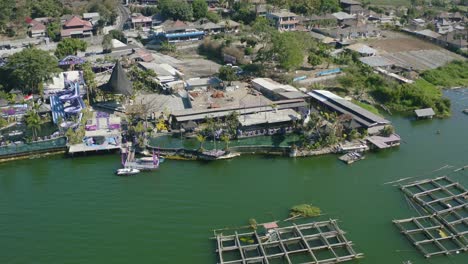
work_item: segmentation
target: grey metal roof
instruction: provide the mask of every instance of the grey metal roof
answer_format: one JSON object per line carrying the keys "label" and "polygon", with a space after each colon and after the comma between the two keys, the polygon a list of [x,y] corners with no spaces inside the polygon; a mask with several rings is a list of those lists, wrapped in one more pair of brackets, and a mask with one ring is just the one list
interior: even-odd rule
{"label": "grey metal roof", "polygon": [[366,127],[370,127],[383,124],[390,124],[390,121],[387,120],[368,111],[328,91],[322,90],[314,90],[309,93],[313,98],[326,105],[333,109],[333,110],[342,114],[348,114],[352,116],[357,122]]}
{"label": "grey metal roof", "polygon": [[393,65],[396,63],[391,60],[387,58],[380,56],[373,56],[369,57],[362,57],[358,59],[363,63],[368,65],[372,67],[384,67]]}
{"label": "grey metal roof", "polygon": [[434,110],[431,108],[426,108],[424,109],[419,109],[415,110],[415,112],[418,118],[419,117],[425,117],[434,116],[435,114]]}

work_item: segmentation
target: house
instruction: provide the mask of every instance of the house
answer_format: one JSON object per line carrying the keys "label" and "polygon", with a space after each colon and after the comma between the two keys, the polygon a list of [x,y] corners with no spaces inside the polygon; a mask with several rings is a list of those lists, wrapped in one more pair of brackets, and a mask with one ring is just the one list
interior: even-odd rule
{"label": "house", "polygon": [[[190,123],[198,124],[204,122],[207,117],[218,118],[222,120],[233,112],[237,112],[240,116],[239,121],[245,117],[251,119],[251,123],[244,123],[245,126],[259,124],[259,122],[253,120],[265,120],[265,117],[253,116],[248,117],[247,115],[254,114],[263,113],[263,115],[271,118],[275,118],[275,114],[264,114],[267,112],[276,112],[277,113],[285,109],[291,109],[295,112],[299,112],[304,108],[308,108],[308,104],[303,99],[296,99],[292,100],[275,101],[275,108],[270,103],[255,105],[250,105],[230,107],[224,107],[218,108],[197,110],[192,108],[178,111],[173,111],[169,119],[172,128],[178,129]],[[292,115],[290,121],[295,117],[298,118],[297,113],[289,112],[281,112],[281,120],[288,122],[283,115]]]}
{"label": "house", "polygon": [[178,20],[174,21],[170,20],[166,20],[162,25],[164,31],[158,35],[163,38],[162,39],[171,43],[190,41],[195,41],[200,40],[204,38],[205,32],[196,28],[194,26],[182,21]]}
{"label": "house", "polygon": [[223,83],[221,80],[215,77],[210,77],[206,78],[193,78],[186,80],[186,89],[189,90],[203,90],[205,91],[210,88],[218,89],[218,88],[222,87]]}
{"label": "house", "polygon": [[307,95],[301,92],[293,86],[279,83],[269,78],[254,78],[251,82],[253,88],[260,92],[267,97],[273,100],[291,99],[304,98],[308,97]]}
{"label": "house", "polygon": [[353,44],[346,47],[346,49],[354,51],[358,53],[363,57],[375,56],[377,54],[377,50],[374,49],[364,44],[360,43],[355,43],[357,44]]}
{"label": "house", "polygon": [[93,25],[88,21],[84,20],[77,16],[73,16],[72,18],[66,21],[63,25],[61,32],[61,37],[64,38],[69,38],[67,37],[75,38],[79,38],[88,37],[92,36],[93,32]]}
{"label": "house", "polygon": [[239,138],[244,138],[248,137],[291,133],[294,131],[293,127],[295,122],[301,119],[301,115],[292,109],[288,109],[276,110],[267,112],[259,113],[254,113],[242,115],[239,119],[239,123],[240,125],[237,132]]}
{"label": "house", "polygon": [[216,24],[206,19],[200,19],[194,23],[194,25],[197,29],[202,30],[205,32],[205,35],[211,35],[221,33],[226,28],[221,24]]}
{"label": "house", "polygon": [[266,18],[270,20],[273,24],[275,28],[281,31],[288,31],[295,30],[298,23],[297,15],[294,13],[287,11],[279,11],[281,12],[266,13]]}
{"label": "house", "polygon": [[371,14],[367,19],[368,21],[381,24],[395,24],[395,16],[391,15],[381,14]]}
{"label": "house", "polygon": [[341,115],[349,115],[352,119],[355,124],[355,128],[362,131],[367,131],[368,134],[372,135],[377,134],[383,129],[387,126],[391,124],[391,122],[381,117],[376,115],[365,109],[329,91],[323,90],[314,90],[308,93],[311,97],[311,105],[315,107],[319,107],[322,109],[327,109],[330,111],[335,112]]}
{"label": "house", "polygon": [[134,54],[131,54],[130,57],[133,61],[138,62],[150,62],[154,60],[154,58],[152,54],[148,50],[141,48],[143,49],[137,49]]}
{"label": "house", "polygon": [[100,19],[100,14],[97,12],[93,12],[91,13],[83,13],[83,20],[89,21],[90,22],[94,25],[98,25],[97,24]]}
{"label": "house", "polygon": [[313,31],[322,34],[327,35],[342,42],[348,40],[363,38],[376,37],[380,37],[381,33],[380,29],[372,25],[366,24],[356,26],[340,28],[326,29],[313,29]]}
{"label": "house", "polygon": [[466,50],[468,47],[468,31],[463,29],[464,30],[461,30],[457,29],[453,31],[439,37],[438,40],[441,45],[450,49],[459,49]]}
{"label": "house", "polygon": [[338,22],[337,18],[331,14],[317,15],[315,14],[311,16],[306,20],[303,20],[303,24],[307,26],[308,27],[312,27],[317,28],[331,26],[336,26]]}
{"label": "house", "polygon": [[426,27],[426,22],[425,20],[420,18],[415,18],[417,19],[411,19],[409,23],[409,25],[410,29],[417,30],[418,30],[422,29]]}
{"label": "house", "polygon": [[184,75],[179,71],[170,65],[168,64],[162,64],[147,62],[139,62],[138,65],[141,68],[145,70],[151,70],[155,72],[157,76],[156,79],[162,84],[177,81],[182,79]]}
{"label": "house", "polygon": [[255,7],[255,12],[258,17],[265,17],[268,11],[268,5],[266,4],[256,4]]}
{"label": "house", "polygon": [[415,115],[416,113],[417,118],[427,118],[432,119],[435,114],[434,110],[431,108],[426,108],[424,109],[419,109],[415,110]]}
{"label": "house", "polygon": [[238,22],[231,20],[227,19],[229,20],[225,20],[218,22],[218,26],[219,25],[223,28],[223,32],[225,32],[229,33],[233,32],[237,33],[238,32],[240,28],[240,24]]}
{"label": "house", "polygon": [[42,23],[34,19],[29,23],[29,35],[33,38],[44,37],[46,34],[46,26]]}
{"label": "house", "polygon": [[354,15],[362,15],[365,13],[365,9],[361,6],[361,3],[353,0],[340,0],[340,5],[343,11],[349,14]]}
{"label": "house", "polygon": [[153,23],[153,19],[150,17],[142,16],[144,15],[137,13],[133,13],[130,19],[131,23],[131,27],[134,29],[141,30],[147,30],[152,27]]}
{"label": "house", "polygon": [[445,19],[441,19],[435,23],[435,31],[440,34],[445,34],[454,30],[453,23]]}
{"label": "house", "polygon": [[356,15],[353,15],[343,12],[340,11],[340,12],[333,13],[332,16],[334,16],[338,22],[338,24],[343,25],[351,23],[351,21],[355,21],[356,19]]}

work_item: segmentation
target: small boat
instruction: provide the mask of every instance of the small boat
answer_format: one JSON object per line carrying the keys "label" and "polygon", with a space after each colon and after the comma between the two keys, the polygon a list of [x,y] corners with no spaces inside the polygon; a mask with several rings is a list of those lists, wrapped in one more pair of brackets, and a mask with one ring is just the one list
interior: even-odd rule
{"label": "small boat", "polygon": [[123,169],[119,169],[116,171],[116,175],[121,176],[134,175],[140,173],[140,170],[132,168],[121,168]]}
{"label": "small boat", "polygon": [[466,114],[468,114],[468,107],[466,110],[465,108],[462,112]]}
{"label": "small boat", "polygon": [[14,130],[14,131],[9,132],[8,136],[12,137],[13,136],[18,136],[23,134],[23,132],[18,130]]}

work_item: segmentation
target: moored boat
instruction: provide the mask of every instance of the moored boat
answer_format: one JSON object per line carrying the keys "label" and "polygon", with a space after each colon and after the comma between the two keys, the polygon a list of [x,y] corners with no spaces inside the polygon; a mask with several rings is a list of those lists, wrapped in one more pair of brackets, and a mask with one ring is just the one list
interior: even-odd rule
{"label": "moored boat", "polygon": [[134,175],[140,173],[140,170],[133,168],[121,168],[116,171],[116,175],[121,176],[125,176]]}
{"label": "moored boat", "polygon": [[468,114],[468,107],[466,110],[465,108],[462,112],[466,114]]}

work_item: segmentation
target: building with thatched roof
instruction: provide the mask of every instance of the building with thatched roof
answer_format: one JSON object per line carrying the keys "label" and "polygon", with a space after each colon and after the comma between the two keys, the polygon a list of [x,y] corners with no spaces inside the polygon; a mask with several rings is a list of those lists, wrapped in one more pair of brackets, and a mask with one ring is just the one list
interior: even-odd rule
{"label": "building with thatched roof", "polygon": [[123,69],[120,63],[120,61],[117,61],[114,67],[110,78],[108,83],[102,87],[104,91],[109,93],[127,96],[129,96],[133,94],[133,88],[132,83],[129,79],[126,73]]}

